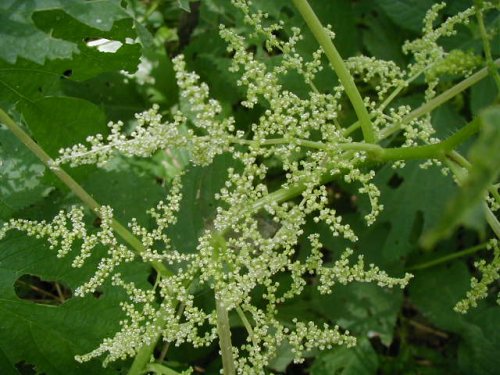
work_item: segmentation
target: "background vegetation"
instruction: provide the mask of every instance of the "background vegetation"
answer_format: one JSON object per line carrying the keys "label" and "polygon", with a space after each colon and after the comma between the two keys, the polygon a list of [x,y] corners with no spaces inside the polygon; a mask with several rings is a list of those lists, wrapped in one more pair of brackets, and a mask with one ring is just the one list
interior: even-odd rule
{"label": "background vegetation", "polygon": [[[236,75],[228,72],[231,60],[219,35],[219,24],[234,25],[244,31],[241,15],[225,0],[204,0],[200,2],[158,0],[100,1],[27,1],[3,0],[0,5],[0,107],[13,116],[51,156],[56,156],[60,148],[84,141],[87,135],[107,132],[106,122],[123,120],[129,128],[134,125],[134,114],[158,103],[163,111],[184,106],[178,95],[171,59],[182,51],[189,69],[197,72],[223,106],[224,113],[235,115],[238,128],[244,130],[259,117],[259,108],[251,111],[239,105],[244,93],[236,83]],[[269,368],[269,373],[328,375],[337,374],[495,374],[500,366],[500,308],[495,302],[499,284],[492,284],[489,298],[464,316],[452,310],[469,288],[475,259],[490,256],[483,244],[489,230],[480,215],[469,215],[469,219],[431,252],[424,252],[417,243],[422,233],[438,224],[448,200],[458,188],[435,167],[422,171],[416,162],[408,162],[404,170],[383,166],[375,178],[385,209],[376,225],[355,231],[361,235],[358,245],[368,263],[374,263],[392,275],[410,271],[416,275],[406,290],[382,289],[370,284],[337,285],[331,295],[320,295],[311,288],[279,312],[283,321],[295,317],[337,323],[358,337],[358,346],[310,353],[309,359],[301,365],[290,364],[292,357],[286,346]],[[0,374],[116,374],[128,370],[130,359],[103,368],[97,359],[80,365],[73,356],[90,351],[117,329],[122,312],[117,302],[125,296],[108,285],[87,298],[73,298],[72,293],[97,262],[97,258],[81,269],[70,269],[68,259],[57,260],[45,242],[17,233],[0,241]],[[188,167],[189,155],[183,150],[163,150],[150,159],[116,158],[102,170],[90,165],[69,170],[71,174],[99,203],[113,205],[117,218],[125,222],[134,217],[147,222],[146,211],[165,195],[171,179],[186,168],[179,221],[171,231],[173,245],[194,252],[198,236],[215,215],[214,195],[222,186],[230,160],[221,156],[209,167]],[[333,24],[336,45],[343,57],[364,54],[393,61],[404,68],[410,61],[400,50],[404,41],[420,36],[424,14],[434,4],[433,0],[310,0],[324,24]],[[59,210],[79,203],[42,163],[4,127],[0,127],[0,223],[14,217],[49,221]],[[497,99],[496,84],[489,76],[432,113],[432,123],[441,135],[449,135]],[[217,346],[196,350],[184,346],[169,348],[167,359],[169,366],[178,370],[193,366],[195,373],[216,374],[221,365]],[[350,186],[337,180],[327,185],[329,196],[354,229],[362,226],[359,213],[368,213],[368,203]],[[306,29],[304,22],[288,0],[254,0],[255,4],[276,19]],[[445,48],[471,50],[481,55],[483,46],[477,24],[472,23],[444,41]],[[125,266],[121,272],[141,286],[155,281],[149,266],[133,263]],[[416,105],[423,101],[423,83],[417,80],[398,101]],[[442,19],[472,5],[469,0],[448,0]],[[302,56],[310,56],[318,46],[308,31],[298,47]],[[251,47],[270,67],[279,62],[280,56],[267,55],[262,45],[256,44]],[[336,78],[330,71],[323,71],[317,87],[322,91],[332,87]],[[306,88],[290,74],[282,84],[297,93]],[[486,19],[487,27],[498,30],[500,16],[493,11]],[[336,241],[324,242],[326,258],[335,259]],[[339,121],[349,124],[356,119],[348,104]],[[306,226],[306,232],[328,231],[312,222]],[[452,77],[440,81],[440,92],[453,85]],[[103,38],[117,42],[94,47],[91,42]],[[500,43],[492,43],[494,58],[500,56]],[[243,332],[243,326],[233,332],[236,341]],[[263,225],[273,226],[262,217]]]}

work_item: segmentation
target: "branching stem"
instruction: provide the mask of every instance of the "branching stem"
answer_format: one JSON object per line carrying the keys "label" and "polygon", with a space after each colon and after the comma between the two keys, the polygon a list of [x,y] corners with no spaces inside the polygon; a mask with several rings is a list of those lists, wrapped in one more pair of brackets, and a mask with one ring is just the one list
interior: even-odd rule
{"label": "branching stem", "polygon": [[[380,139],[386,138],[400,129],[402,124],[405,124],[425,114],[429,113],[449,100],[472,86],[488,76],[489,72],[488,68],[482,68],[482,69],[463,80],[426,103],[422,105],[403,118],[401,122],[385,129],[380,132]],[[358,120],[352,124],[343,131],[343,136],[348,136],[360,127],[360,121]],[[494,61],[495,67],[500,67],[500,58]],[[387,105],[385,101],[381,106],[383,109]]]}
{"label": "branching stem", "polygon": [[[383,139],[394,133],[400,129],[402,124],[405,124],[425,114],[429,113],[449,100],[467,89],[486,77],[489,72],[487,68],[483,68],[477,72],[442,93],[411,112],[399,123],[396,124],[381,131],[380,138]],[[495,66],[500,66],[500,58],[495,61]]]}
{"label": "branching stem", "polygon": [[371,120],[365,105],[353,78],[339,53],[332,41],[330,36],[325,30],[323,26],[311,7],[307,0],[292,0],[295,6],[301,14],[309,28],[322,48],[330,63],[342,84],[349,99],[358,117],[363,134],[364,140],[368,143],[375,143],[376,139],[375,134]]}
{"label": "branching stem", "polygon": [[[0,108],[0,123],[6,125],[9,130],[28,148],[86,205],[91,209],[99,216],[100,205],[68,174],[61,167],[56,167],[52,158],[35,142],[31,138],[6,112]],[[112,220],[112,229],[139,254],[143,253],[146,250],[138,238],[137,238],[121,224],[115,219]],[[151,264],[156,271],[163,276],[170,277],[172,273],[163,263],[156,261],[152,261]]]}

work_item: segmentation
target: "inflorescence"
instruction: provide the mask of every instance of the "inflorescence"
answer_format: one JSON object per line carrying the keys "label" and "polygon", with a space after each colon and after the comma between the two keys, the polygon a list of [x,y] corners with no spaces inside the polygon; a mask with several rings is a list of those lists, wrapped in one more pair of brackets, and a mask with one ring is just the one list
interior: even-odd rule
{"label": "inflorescence", "polygon": [[[209,165],[218,154],[229,153],[241,166],[229,169],[227,180],[215,198],[221,203],[211,227],[200,235],[196,254],[187,254],[173,247],[165,231],[175,223],[181,200],[181,178],[174,179],[168,198],[148,212],[157,225],[153,229],[142,227],[133,219],[129,224],[130,231],[141,241],[143,251],[138,253],[116,238],[112,230],[113,212],[110,207],[101,207],[98,213],[102,221],[96,233],[85,230],[83,209],[77,208],[59,213],[51,223],[14,219],[0,229],[0,238],[13,229],[48,241],[59,257],[66,256],[78,242],[81,251],[73,260],[73,267],[81,267],[97,245],[108,249],[94,275],[75,292],[80,296],[91,293],[107,279],[127,292],[129,300],[121,305],[126,317],[120,323],[122,329],[92,352],[76,357],[81,362],[105,354],[105,363],[135,355],[142,346],[150,344],[160,337],[176,345],[189,343],[196,347],[211,345],[217,337],[217,311],[205,311],[197,306],[193,290],[193,280],[213,290],[216,300],[222,301],[228,311],[236,311],[250,326],[247,343],[232,350],[240,374],[260,373],[285,342],[291,346],[296,363],[314,348],[327,349],[337,345],[354,346],[357,340],[339,327],[294,320],[290,326],[278,318],[279,306],[303,292],[308,278],[313,277],[319,293],[332,293],[333,285],[355,282],[373,282],[382,287],[405,287],[412,276],[392,277],[373,264],[368,264],[350,248],[339,249],[338,260],[330,264],[324,262],[319,234],[309,235],[310,251],[305,260],[297,260],[295,254],[307,218],[326,224],[332,235],[353,244],[358,238],[355,232],[330,205],[324,178],[340,178],[359,187],[358,191],[369,198],[372,210],[365,217],[367,225],[373,224],[384,207],[379,202],[380,191],[373,182],[375,171],[363,167],[368,156],[363,150],[351,150],[352,136],[338,122],[345,90],[339,85],[327,93],[319,92],[314,83],[317,75],[325,66],[320,48],[308,62],[296,50],[302,37],[300,29],[293,27],[289,39],[281,40],[276,35],[285,29],[283,23],[270,23],[267,13],[252,10],[251,1],[231,0],[243,13],[246,24],[255,30],[253,37],[264,38],[267,51],[282,54],[281,64],[270,69],[247,49],[246,38],[227,26],[220,26],[220,34],[233,58],[230,70],[241,74],[237,84],[246,89],[246,99],[240,104],[250,109],[258,103],[266,108],[247,134],[236,129],[234,117],[223,117],[221,104],[209,96],[209,89],[194,72],[188,72],[182,54],[173,59],[181,101],[187,110],[173,113],[171,121],[164,121],[157,105],[136,115],[136,126],[130,134],[123,134],[123,122],[109,123],[110,134],[89,136],[86,145],[79,144],[62,150],[56,164],[96,164],[102,167],[114,154],[147,157],[165,148],[188,149],[194,165]],[[440,75],[449,74],[467,74],[481,62],[478,56],[460,51],[446,51],[438,45],[439,38],[453,34],[456,25],[466,23],[476,10],[471,8],[449,18],[436,29],[434,23],[443,4],[436,4],[426,15],[422,38],[405,44],[404,51],[414,56],[414,62],[404,69],[391,62],[363,56],[351,57],[346,63],[354,78],[371,86],[371,91],[364,99],[379,137],[384,129],[397,125],[403,128],[404,146],[435,143],[434,130],[428,117],[402,124],[402,119],[413,109],[406,105],[392,106],[392,100],[417,77],[424,75],[428,84],[426,99],[433,98]],[[116,269],[121,264],[139,258],[146,262],[159,261],[176,268],[171,276],[160,275],[154,290],[143,290],[126,281]],[[472,290],[456,309],[463,312],[486,295],[486,286],[498,277],[498,242],[490,245],[495,254],[493,265],[478,262],[477,266],[483,274],[482,281],[473,280]],[[279,160],[284,173],[283,191],[301,188],[294,201],[275,199],[265,183],[268,168],[263,161],[270,158]],[[281,77],[292,71],[301,75],[310,92],[306,98],[282,88]],[[271,218],[274,230],[270,233],[261,229],[258,212]],[[264,305],[255,306],[251,294],[261,287]],[[276,276],[286,274],[292,279],[288,286],[281,285]]]}

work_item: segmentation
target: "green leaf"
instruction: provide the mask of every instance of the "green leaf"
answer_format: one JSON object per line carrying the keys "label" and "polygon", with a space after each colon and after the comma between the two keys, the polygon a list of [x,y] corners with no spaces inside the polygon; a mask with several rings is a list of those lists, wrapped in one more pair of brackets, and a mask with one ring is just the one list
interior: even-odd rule
{"label": "green leaf", "polygon": [[443,176],[439,168],[433,166],[425,170],[420,169],[418,161],[411,161],[403,169],[395,170],[388,166],[383,167],[376,177],[375,182],[381,191],[381,202],[384,206],[384,210],[380,216],[379,222],[387,222],[390,226],[390,230],[384,246],[381,250],[386,258],[395,260],[407,255],[412,251],[416,244],[421,232],[433,227],[440,220],[447,199],[456,189],[450,177]]}
{"label": "green leaf", "polygon": [[[356,20],[353,13],[353,3],[349,0],[338,0],[332,3],[326,2],[322,0],[315,0],[310,3],[323,25],[331,24],[336,36],[334,41],[335,45],[342,57],[346,58],[354,55],[359,52],[360,46],[360,39],[358,31],[359,29],[356,24]],[[317,42],[313,39],[311,42],[314,49],[318,48]]]}
{"label": "green leaf", "polygon": [[47,10],[60,9],[80,22],[96,29],[104,31],[110,30],[114,22],[129,17],[122,7],[119,0],[88,1],[80,0],[67,1],[57,0],[35,0],[27,2],[21,2],[14,0],[3,0],[0,5],[0,57],[13,65],[21,57],[43,65],[46,59],[68,58],[77,53],[79,49],[76,43],[54,37],[38,28],[32,18],[34,13]]}
{"label": "green leaf", "polygon": [[73,80],[64,80],[62,84],[62,88],[65,94],[69,96],[84,99],[97,105],[105,111],[107,119],[112,121],[116,121],[133,118],[134,114],[141,112],[148,107],[146,100],[138,92],[135,83],[131,80],[125,82],[123,74],[118,73],[105,73],[93,78],[80,82],[76,82]]}
{"label": "green leaf", "polygon": [[378,367],[378,359],[376,353],[367,339],[358,340],[356,347],[350,348],[340,347],[330,351],[321,353],[316,359],[310,370],[311,375],[363,375],[376,374]]}
{"label": "green leaf", "polygon": [[0,84],[2,88],[0,91],[0,103],[4,109],[12,108],[17,103],[24,100],[27,101],[39,100],[45,96],[55,96],[61,94],[60,85],[64,72],[66,68],[62,66],[54,69],[48,66],[40,66],[32,62],[23,59],[19,59],[16,65],[12,65],[0,59]]}
{"label": "green leaf", "polygon": [[473,114],[477,116],[480,112],[482,110],[491,105],[493,105],[498,94],[496,85],[494,80],[490,75],[484,79],[480,81],[475,85],[471,87],[470,104],[470,108]]}
{"label": "green leaf", "polygon": [[393,61],[400,66],[405,66],[406,59],[402,51],[402,46],[405,40],[405,34],[398,28],[382,13],[376,18],[373,17],[373,12],[370,12],[365,18],[364,22],[366,23],[367,29],[363,31],[363,41],[370,54],[380,59],[384,60]]}
{"label": "green leaf", "polygon": [[426,13],[435,2],[432,0],[376,0],[377,4],[394,23],[403,29],[419,32],[423,26],[423,19]]}
{"label": "green leaf", "polygon": [[500,346],[500,336],[497,329],[492,329],[492,327],[500,327],[500,308],[496,306],[479,311],[475,311],[471,319],[472,325],[467,327],[463,334],[464,342],[459,348],[458,355],[458,359],[460,367],[464,373],[484,375],[494,375],[500,365],[500,360],[498,356],[498,349]]}
{"label": "green leaf", "polygon": [[[381,288],[376,285],[368,283],[352,283],[347,285],[336,285],[333,289],[331,294],[327,295],[321,295],[317,292],[315,292],[311,308],[330,320],[348,330],[357,337],[375,336],[379,337],[384,345],[389,346],[392,341],[394,328],[403,298],[401,290]],[[330,306],[336,306],[334,310]]]}
{"label": "green leaf", "polygon": [[26,207],[42,198],[44,193],[49,187],[41,181],[46,169],[44,166],[28,148],[23,144],[7,129],[0,127],[0,218],[6,218],[16,211]]}
{"label": "green leaf", "polygon": [[185,11],[190,12],[190,5],[191,0],[177,0],[178,6]]}
{"label": "green leaf", "polygon": [[[86,138],[89,134],[103,133],[107,134],[106,117],[99,107],[87,101],[81,99],[66,97],[50,97],[33,102],[24,102],[19,107],[22,114],[34,138],[45,151],[54,159],[59,155],[59,150],[64,147],[70,147],[75,144],[84,142]],[[78,181],[86,179],[88,175],[95,167],[85,166],[71,169],[71,175]],[[63,186],[56,178],[51,176],[49,180],[58,186]]]}
{"label": "green leaf", "polygon": [[431,247],[440,239],[448,236],[461,222],[469,226],[477,221],[477,219],[482,217],[481,213],[482,209],[481,205],[488,187],[496,180],[500,173],[500,132],[500,107],[496,106],[488,109],[481,113],[478,120],[481,124],[478,138],[469,151],[469,160],[472,166],[464,180],[458,193],[448,202],[448,206],[440,221],[434,229],[426,234],[422,240],[425,247]]}
{"label": "green leaf", "polygon": [[[91,296],[80,298],[71,297],[59,306],[35,303],[18,297],[14,290],[15,281],[22,275],[34,275],[46,280],[61,282],[73,289],[87,279],[96,265],[97,257],[93,256],[82,269],[71,269],[70,259],[57,259],[54,250],[50,250],[45,241],[28,238],[23,234],[13,233],[0,242],[0,313],[2,317],[0,324],[0,349],[4,363],[8,363],[10,368],[22,361],[35,366],[37,373],[45,373],[49,375],[68,374],[116,374],[117,368],[103,368],[99,360],[80,364],[73,359],[76,354],[83,354],[97,347],[102,339],[111,335],[118,329],[118,321],[123,315],[118,303],[124,296],[123,292],[108,286],[103,287],[98,298]],[[121,270],[135,279],[146,280],[148,267],[135,264]]]}
{"label": "green leaf", "polygon": [[159,200],[164,199],[167,193],[159,184],[154,181],[153,177],[140,175],[126,167],[109,171],[103,170],[99,170],[90,175],[88,179],[83,183],[83,187],[102,205],[109,205],[113,207],[116,218],[124,224],[134,218],[135,218],[142,224],[149,222],[149,217],[146,212],[157,204]]}
{"label": "green leaf", "polygon": [[475,310],[466,315],[459,314],[453,310],[454,304],[463,297],[470,286],[470,275],[464,262],[455,262],[448,266],[442,266],[416,272],[415,277],[409,288],[409,294],[411,299],[423,316],[439,329],[448,331],[459,335],[458,364],[464,374],[493,375],[500,364],[500,359],[498,355],[498,348],[500,344],[499,334],[491,327],[497,327],[500,319],[500,306],[485,307],[484,302]]}
{"label": "green leaf", "polygon": [[205,229],[210,228],[211,223],[215,216],[215,211],[219,203],[214,197],[224,185],[227,175],[227,169],[231,167],[236,168],[239,166],[229,154],[224,154],[215,158],[211,165],[204,167],[195,166],[187,170],[182,178],[183,187],[182,192],[183,197],[181,203],[177,223],[173,227],[169,228],[169,234],[176,249],[183,252],[195,252],[199,237]]}
{"label": "green leaf", "polygon": [[[137,39],[132,20],[121,8],[119,2],[109,0],[89,3],[78,0],[69,2],[52,1],[51,7],[48,1],[39,1],[17,8],[9,17],[14,18],[21,18],[30,12],[30,22],[37,26],[37,34],[47,35],[51,42],[60,41],[74,45],[78,53],[67,55],[60,55],[40,60],[36,58],[45,50],[40,49],[41,37],[37,37],[37,42],[15,44],[23,47],[26,51],[13,61],[0,58],[0,84],[5,89],[0,91],[0,105],[7,109],[22,101],[34,101],[44,97],[62,95],[61,82],[86,80],[105,72],[124,70],[133,73],[137,68],[142,47],[138,43],[130,44],[130,40]],[[87,46],[87,40],[98,40],[103,38],[122,45],[113,53],[103,52],[97,47]],[[104,25],[96,27],[96,21],[105,16]],[[84,16],[86,11],[90,12],[88,17]],[[2,24],[0,24],[0,36],[2,31]],[[103,10],[103,14],[95,13]]]}
{"label": "green leaf", "polygon": [[411,299],[417,306],[423,315],[433,324],[442,329],[453,332],[460,332],[464,323],[463,315],[456,313],[453,309],[458,300],[462,298],[469,287],[470,274],[462,262],[454,262],[448,266],[446,265],[415,272],[414,280],[410,283],[409,290]]}

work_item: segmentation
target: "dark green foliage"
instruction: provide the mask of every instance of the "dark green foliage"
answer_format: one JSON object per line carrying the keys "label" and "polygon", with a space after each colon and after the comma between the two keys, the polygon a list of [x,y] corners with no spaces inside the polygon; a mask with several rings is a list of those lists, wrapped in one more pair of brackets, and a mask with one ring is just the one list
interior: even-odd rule
{"label": "dark green foliage", "polygon": [[[0,0],[0,107],[16,118],[51,157],[57,157],[59,149],[85,141],[86,136],[97,133],[107,134],[106,122],[122,120],[128,132],[135,126],[133,115],[158,102],[165,117],[185,104],[179,98],[170,58],[183,51],[189,68],[197,72],[223,106],[223,113],[236,117],[236,127],[248,133],[252,123],[261,115],[262,107],[251,111],[239,106],[243,90],[236,85],[237,75],[227,71],[231,60],[224,43],[218,36],[218,23],[247,28],[227,0],[172,0],[164,1]],[[465,316],[453,312],[453,306],[466,294],[473,271],[471,259],[464,257],[447,264],[415,272],[415,278],[406,290],[387,290],[371,284],[336,285],[330,295],[319,295],[313,288],[314,274],[304,294],[282,308],[279,315],[284,322],[309,318],[336,324],[358,336],[358,346],[310,353],[303,367],[293,366],[290,348],[282,346],[268,373],[327,375],[402,374],[496,374],[500,365],[500,310],[493,299],[483,300],[478,309]],[[351,225],[362,235],[354,252],[393,275],[399,276],[409,266],[477,244],[477,237],[486,231],[484,222],[477,219],[477,208],[486,188],[498,179],[500,168],[500,111],[498,106],[483,109],[498,101],[494,81],[486,78],[449,106],[436,110],[432,119],[441,135],[451,134],[477,114],[481,130],[475,141],[463,146],[473,166],[460,189],[436,167],[423,170],[415,160],[398,170],[386,165],[379,168],[375,179],[385,208],[375,226],[368,228],[358,220],[367,210],[357,191],[340,180],[331,183],[332,207],[345,212]],[[0,374],[84,374],[101,375],[127,373],[130,359],[103,368],[98,360],[79,365],[73,356],[90,351],[115,332],[123,315],[118,303],[124,295],[108,284],[94,296],[82,298],[71,297],[72,290],[84,281],[99,260],[98,250],[83,269],[71,269],[69,259],[58,259],[45,242],[13,232],[0,242]],[[105,169],[82,167],[67,170],[99,203],[111,205],[122,225],[134,217],[147,228],[153,222],[145,212],[167,196],[171,180],[182,171],[183,195],[177,223],[169,229],[173,247],[188,254],[196,251],[198,236],[211,226],[219,202],[213,197],[224,185],[228,167],[239,168],[228,154],[219,155],[209,167],[189,167],[189,154],[184,150],[160,150],[151,160],[115,158]],[[377,0],[343,1],[310,0],[324,24],[332,23],[337,46],[344,59],[361,53],[393,61],[403,68],[410,60],[400,49],[405,40],[419,35],[423,17],[434,0]],[[61,210],[80,203],[9,131],[0,125],[0,224],[11,218],[48,219]],[[201,373],[216,374],[221,363],[216,348],[190,349],[171,348],[167,365],[175,370],[197,365]],[[287,25],[306,27],[289,0],[255,0],[256,6],[268,12],[272,20],[283,19]],[[339,258],[341,243],[311,221],[304,233],[321,232],[326,262]],[[121,271],[128,279],[147,286],[155,280],[149,266],[133,261]],[[41,304],[35,279],[45,288],[67,285],[69,297],[64,303]],[[473,26],[446,42],[455,48],[463,43],[480,54],[481,44]],[[152,63],[153,83],[141,84],[119,72],[135,73],[143,55]],[[278,65],[281,56],[267,54],[261,41],[256,37],[251,48],[270,67]],[[123,43],[116,53],[101,52],[86,42],[103,38]],[[292,73],[282,78],[283,87],[305,96],[310,90]],[[318,90],[330,91],[337,78],[327,68],[319,74]],[[319,47],[307,30],[298,48],[306,58]],[[414,102],[423,95],[419,80],[404,92],[401,101]],[[202,289],[196,297],[202,308],[211,308],[213,295]],[[449,15],[470,5],[467,0],[448,1]],[[193,24],[186,46],[179,42],[177,30]],[[439,244],[435,253],[424,253],[421,245],[422,235],[429,245]],[[353,114],[348,104],[340,120],[353,119]],[[296,257],[310,250],[305,238]],[[242,324],[233,316],[236,341]],[[273,187],[280,176],[269,174],[268,186]],[[156,364],[151,370],[159,374],[171,374]],[[89,227],[98,226],[94,216],[88,212]],[[446,89],[451,82],[444,82],[438,89]],[[22,283],[25,293],[15,294]],[[499,285],[492,286],[494,296]]]}

